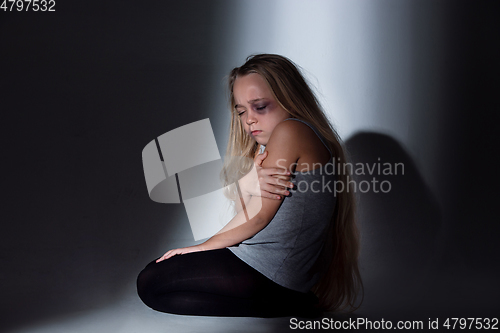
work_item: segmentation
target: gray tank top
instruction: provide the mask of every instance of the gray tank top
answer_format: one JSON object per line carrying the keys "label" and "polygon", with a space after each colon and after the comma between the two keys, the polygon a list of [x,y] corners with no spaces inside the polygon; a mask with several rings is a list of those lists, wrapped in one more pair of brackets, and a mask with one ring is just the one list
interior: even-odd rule
{"label": "gray tank top", "polygon": [[[325,240],[327,229],[332,217],[336,202],[336,196],[334,183],[336,178],[332,171],[332,167],[325,163],[322,167],[304,172],[295,172],[296,177],[290,180],[296,184],[291,191],[291,196],[285,198],[274,217],[267,226],[255,235],[236,246],[228,247],[235,255],[262,274],[278,284],[287,288],[302,292],[308,292],[313,285],[318,281],[321,272],[315,264],[319,257]],[[323,138],[311,124],[295,118],[289,118],[285,120],[296,120],[308,125],[317,135],[330,152],[332,159],[332,154]]]}

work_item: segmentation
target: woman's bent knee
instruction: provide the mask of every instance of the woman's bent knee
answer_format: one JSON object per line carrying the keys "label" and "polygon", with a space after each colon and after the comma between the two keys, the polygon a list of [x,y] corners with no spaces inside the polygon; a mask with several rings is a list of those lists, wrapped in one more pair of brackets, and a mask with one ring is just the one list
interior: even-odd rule
{"label": "woman's bent knee", "polygon": [[158,280],[159,280],[158,272],[156,272],[155,267],[151,263],[147,266],[141,271],[137,278],[136,284],[137,286],[137,292],[139,296],[144,303],[150,307],[151,301],[154,296],[154,292],[157,287]]}

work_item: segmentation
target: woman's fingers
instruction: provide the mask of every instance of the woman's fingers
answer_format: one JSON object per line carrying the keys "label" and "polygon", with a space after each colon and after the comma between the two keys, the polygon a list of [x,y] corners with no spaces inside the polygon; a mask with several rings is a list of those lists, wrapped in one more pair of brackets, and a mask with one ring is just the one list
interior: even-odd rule
{"label": "woman's fingers", "polygon": [[191,246],[183,248],[174,249],[167,252],[161,257],[155,261],[158,263],[162,261],[170,258],[176,255],[180,255],[189,253],[193,252],[204,251],[204,248],[200,245],[194,245],[196,246]]}
{"label": "woman's fingers", "polygon": [[285,178],[279,178],[273,177],[274,184],[273,182],[273,184],[277,186],[281,186],[287,188],[292,188],[294,187],[294,183],[292,183],[289,179],[289,177]]}
{"label": "woman's fingers", "polygon": [[263,168],[262,170],[266,175],[273,176],[287,177],[290,178],[290,173],[287,169],[281,168],[277,168],[271,167],[273,168]]}
{"label": "woman's fingers", "polygon": [[270,168],[262,168],[262,163],[267,156],[267,150],[264,153],[257,156],[255,160],[255,165],[258,167],[257,170],[259,177],[259,189],[256,190],[260,192],[260,196],[263,197],[279,200],[282,196],[286,196],[290,194],[287,188],[293,188],[293,184],[289,181],[291,177],[289,171],[285,168],[272,167]]}
{"label": "woman's fingers", "polygon": [[267,157],[267,153],[269,152],[265,151],[264,152],[264,153],[257,155],[257,158],[255,160],[255,164],[261,167],[262,165],[263,160]]}
{"label": "woman's fingers", "polygon": [[160,257],[160,258],[156,260],[156,263],[158,263],[164,260],[165,260],[165,258],[166,254],[164,254],[164,255]]}
{"label": "woman's fingers", "polygon": [[281,199],[280,195],[281,196],[287,196],[291,193],[287,190],[287,187],[291,188],[291,186],[283,186],[279,184],[266,184],[265,186],[261,187],[261,196],[262,196],[274,199]]}
{"label": "woman's fingers", "polygon": [[291,176],[281,176],[278,175],[274,176],[268,176],[266,179],[266,183],[272,186],[274,186],[286,188],[293,188],[294,184],[290,181]]}
{"label": "woman's fingers", "polygon": [[279,200],[283,196],[288,196],[290,193],[287,188],[293,188],[294,184],[289,181],[291,177],[286,169],[274,168],[267,168],[265,169],[261,169],[262,175],[259,179],[259,193],[261,197]]}
{"label": "woman's fingers", "polygon": [[171,250],[167,252],[161,257],[157,260],[156,259],[156,263],[160,262],[169,258],[178,253],[175,252],[178,250]]}

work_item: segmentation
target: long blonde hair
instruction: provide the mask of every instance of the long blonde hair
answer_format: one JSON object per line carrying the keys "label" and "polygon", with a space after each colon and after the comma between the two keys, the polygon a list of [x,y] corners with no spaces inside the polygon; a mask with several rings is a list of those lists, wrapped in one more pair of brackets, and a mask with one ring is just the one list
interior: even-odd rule
{"label": "long blonde hair", "polygon": [[[257,142],[245,132],[241,121],[235,110],[235,102],[233,92],[233,86],[237,77],[253,73],[257,73],[265,79],[278,103],[293,117],[307,122],[313,125],[325,139],[334,157],[334,162],[343,165],[348,162],[345,148],[340,138],[322,110],[316,97],[294,63],[282,56],[270,54],[259,54],[248,57],[244,65],[233,69],[229,75],[229,89],[231,108],[231,119],[229,139],[226,151],[226,157],[224,171],[221,175],[225,186],[229,185],[251,169],[253,159],[259,146]],[[349,185],[349,170],[339,170],[338,178],[344,185],[344,190],[337,194],[334,212],[329,226],[327,240],[324,245],[319,263],[323,267],[327,267],[326,272],[311,289],[319,299],[319,307],[323,310],[329,311],[349,309],[353,311],[358,307],[356,300],[363,287],[358,266],[359,246],[359,233],[355,219],[355,197],[352,188],[346,190]],[[242,165],[241,159],[236,163],[231,157],[243,156],[245,161]]]}

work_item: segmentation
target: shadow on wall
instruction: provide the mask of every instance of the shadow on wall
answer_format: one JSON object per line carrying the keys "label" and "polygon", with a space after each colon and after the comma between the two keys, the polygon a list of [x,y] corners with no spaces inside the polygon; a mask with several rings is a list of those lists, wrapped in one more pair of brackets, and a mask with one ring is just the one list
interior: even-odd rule
{"label": "shadow on wall", "polygon": [[396,315],[402,311],[411,311],[418,308],[427,302],[425,290],[426,281],[431,276],[438,259],[437,253],[441,243],[441,215],[437,201],[424,181],[412,159],[400,144],[388,135],[370,132],[360,132],[346,141],[346,146],[351,155],[351,161],[353,165],[353,175],[358,201],[358,221],[361,232],[361,244],[360,267],[365,289],[365,297],[360,312],[367,312],[371,314]]}

